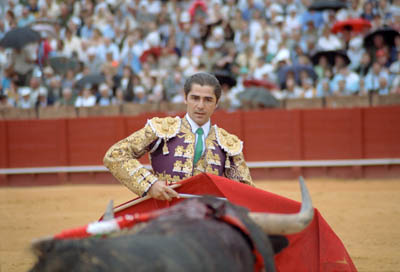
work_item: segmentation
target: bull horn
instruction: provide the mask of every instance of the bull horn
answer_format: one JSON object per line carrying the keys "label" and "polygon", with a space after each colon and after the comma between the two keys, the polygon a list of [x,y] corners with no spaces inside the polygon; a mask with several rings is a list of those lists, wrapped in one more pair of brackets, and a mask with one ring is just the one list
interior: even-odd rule
{"label": "bull horn", "polygon": [[302,177],[299,177],[300,184],[302,196],[302,203],[301,208],[299,213],[293,214],[275,214],[269,213],[253,212],[249,213],[249,217],[258,225],[261,227],[264,232],[270,235],[284,235],[297,233],[305,229],[311,222],[313,218],[314,213],[314,209],[312,203],[308,190]]}
{"label": "bull horn", "polygon": [[108,204],[102,220],[102,221],[106,221],[114,219],[114,211],[113,206],[114,208],[113,200],[110,200]]}

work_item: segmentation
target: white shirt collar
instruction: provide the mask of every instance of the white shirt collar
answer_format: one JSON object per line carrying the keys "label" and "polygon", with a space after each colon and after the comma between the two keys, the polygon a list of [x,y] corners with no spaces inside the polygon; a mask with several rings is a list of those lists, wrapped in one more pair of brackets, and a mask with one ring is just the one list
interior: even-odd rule
{"label": "white shirt collar", "polygon": [[[196,130],[200,127],[198,124],[192,120],[188,114],[186,114],[185,117],[189,123],[191,127],[192,132],[195,134],[196,134]],[[210,130],[211,124],[210,119],[202,126],[201,127],[202,128],[204,132],[204,136],[207,136]]]}

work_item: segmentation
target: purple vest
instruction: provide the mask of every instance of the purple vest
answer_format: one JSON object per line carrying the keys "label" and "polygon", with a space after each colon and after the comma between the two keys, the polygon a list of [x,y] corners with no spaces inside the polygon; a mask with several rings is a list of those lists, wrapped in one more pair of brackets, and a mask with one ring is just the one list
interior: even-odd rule
{"label": "purple vest", "polygon": [[215,132],[215,127],[212,126],[208,135],[205,141],[205,150],[202,156],[194,167],[193,166],[195,145],[195,136],[192,132],[188,123],[184,121],[178,134],[174,137],[170,139],[165,143],[165,139],[159,139],[151,145],[150,160],[155,175],[161,180],[166,180],[170,183],[179,181],[203,172],[211,173],[217,175],[223,176],[225,168],[226,154],[218,144]]}

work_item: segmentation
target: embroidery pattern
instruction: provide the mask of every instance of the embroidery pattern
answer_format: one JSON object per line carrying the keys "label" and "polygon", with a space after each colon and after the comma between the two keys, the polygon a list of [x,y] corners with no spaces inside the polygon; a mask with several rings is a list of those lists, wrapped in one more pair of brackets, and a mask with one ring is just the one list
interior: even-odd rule
{"label": "embroidery pattern", "polygon": [[243,146],[243,142],[239,140],[240,139],[236,136],[225,131],[225,130],[214,125],[216,136],[218,143],[225,152],[230,156],[234,156],[239,155],[242,151]]}

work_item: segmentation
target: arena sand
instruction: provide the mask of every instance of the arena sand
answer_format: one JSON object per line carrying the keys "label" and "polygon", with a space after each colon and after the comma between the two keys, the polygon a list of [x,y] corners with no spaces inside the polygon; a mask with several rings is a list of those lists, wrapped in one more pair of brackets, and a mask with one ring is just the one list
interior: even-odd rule
{"label": "arena sand", "polygon": [[[311,179],[307,181],[314,205],[341,239],[346,247],[359,271],[383,272],[400,271],[400,180],[345,180],[337,181],[325,179]],[[120,204],[135,197],[127,189],[119,185],[68,185],[64,186],[7,188],[0,188],[0,272],[13,272],[26,271],[32,266],[34,259],[29,249],[32,239],[54,234],[64,229],[75,227],[97,220],[102,214],[109,200],[113,199],[115,204]],[[299,201],[301,197],[297,181],[256,181],[256,186],[265,190]]]}

